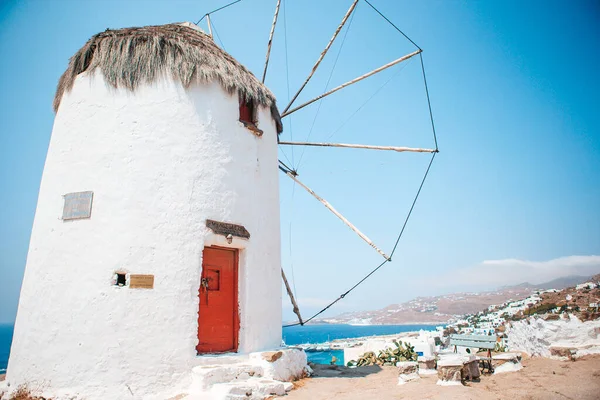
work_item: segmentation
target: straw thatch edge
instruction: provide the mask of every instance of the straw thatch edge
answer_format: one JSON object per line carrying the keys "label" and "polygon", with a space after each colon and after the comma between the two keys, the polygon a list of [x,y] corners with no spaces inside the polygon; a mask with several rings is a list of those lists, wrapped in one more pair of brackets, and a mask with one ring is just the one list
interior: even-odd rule
{"label": "straw thatch edge", "polygon": [[108,83],[114,87],[125,87],[133,92],[139,85],[151,83],[163,74],[180,81],[186,89],[193,83],[204,83],[216,81],[230,94],[238,94],[241,98],[269,108],[279,134],[283,129],[281,119],[274,95],[248,70],[230,55],[218,47],[209,36],[197,29],[180,24],[168,24],[166,25],[108,30],[95,35],[70,59],[68,67],[59,80],[53,104],[54,110],[58,111],[63,94],[71,90],[78,75],[87,71],[92,72],[99,69]]}

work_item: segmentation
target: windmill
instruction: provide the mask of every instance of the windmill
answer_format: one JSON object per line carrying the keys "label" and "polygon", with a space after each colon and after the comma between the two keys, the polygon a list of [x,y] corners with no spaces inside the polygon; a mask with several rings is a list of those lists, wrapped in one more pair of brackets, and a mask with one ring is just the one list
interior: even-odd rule
{"label": "windmill", "polygon": [[[206,14],[209,35],[192,22],[105,30],[92,36],[71,58],[57,86],[54,104],[56,114],[39,194],[19,304],[6,381],[12,387],[43,382],[47,398],[76,393],[91,399],[136,397],[171,398],[180,390],[201,393],[243,375],[253,386],[260,375],[284,394],[282,382],[292,380],[305,373],[306,355],[300,349],[281,349],[281,277],[302,325],[316,316],[303,320],[281,265],[279,210],[279,171],[317,200],[377,252],[384,261],[360,281],[324,308],[324,312],[392,259],[396,247],[387,253],[303,180],[295,168],[278,159],[278,146],[328,147],[375,151],[428,153],[432,155],[421,188],[438,149],[430,149],[390,146],[280,141],[281,117],[272,92],[250,71],[213,41],[211,15],[241,0]],[[360,0],[355,0],[304,82],[282,114],[284,118],[406,60],[420,56],[419,48],[299,105],[295,105]],[[277,2],[261,80],[267,76],[272,42],[281,1]],[[235,374],[216,374],[225,381],[210,381],[225,363]],[[248,371],[248,362],[258,369]]]}
{"label": "windmill", "polygon": [[[390,25],[409,42],[413,45],[416,49],[363,74],[325,91],[321,94],[298,104],[299,96],[307,86],[315,74],[341,32],[356,11],[356,7],[361,0],[353,0],[343,17],[303,82],[283,109],[281,115],[282,120],[323,99],[352,85],[367,79],[379,73],[413,58],[418,57],[420,63],[429,116],[431,124],[431,132],[434,144],[434,148],[408,147],[404,146],[359,144],[284,140],[278,140],[279,146],[294,147],[321,147],[355,149],[397,152],[401,153],[408,152],[431,154],[430,159],[411,206],[398,234],[394,247],[388,254],[331,204],[300,179],[299,175],[296,169],[280,159],[278,169],[324,206],[336,217],[382,257],[383,261],[348,290],[341,294],[318,312],[307,319],[303,319],[293,291],[282,266],[282,278],[293,308],[293,312],[298,316],[298,322],[286,326],[304,325],[324,312],[351,292],[385,264],[392,261],[392,257],[408,222],[436,155],[439,151],[422,54],[423,50],[368,0],[363,1],[380,16],[383,21]],[[266,80],[274,37],[282,2],[277,0],[268,40],[264,66],[262,74],[262,83]],[[242,1],[238,0],[205,14],[197,23],[198,25],[205,19],[211,37],[213,32],[210,15]]]}

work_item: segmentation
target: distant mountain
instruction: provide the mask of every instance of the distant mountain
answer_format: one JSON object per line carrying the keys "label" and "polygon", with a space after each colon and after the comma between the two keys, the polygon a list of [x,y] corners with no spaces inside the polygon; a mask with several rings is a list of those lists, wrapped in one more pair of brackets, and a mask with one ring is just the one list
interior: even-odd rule
{"label": "distant mountain", "polygon": [[536,289],[529,287],[523,288],[507,288],[497,291],[473,293],[457,293],[432,297],[420,297],[404,303],[391,305],[379,310],[350,312],[342,314],[332,318],[324,318],[314,322],[321,323],[367,325],[424,324],[445,324],[466,314],[475,313],[495,304],[501,304],[510,300],[517,300],[528,296]]}
{"label": "distant mountain", "polygon": [[390,305],[380,310],[349,312],[330,318],[325,318],[314,321],[316,323],[369,325],[420,324],[444,324],[460,318],[464,315],[476,313],[485,309],[492,305],[497,305],[510,301],[523,299],[537,290],[556,289],[562,289],[575,286],[581,283],[592,280],[600,281],[600,274],[594,277],[586,276],[568,276],[540,284],[533,284],[526,282],[517,285],[502,287],[495,291],[474,293],[457,293],[432,297],[420,297],[404,303]]}
{"label": "distant mountain", "polygon": [[509,289],[527,288],[547,290],[545,289],[562,289],[575,286],[578,284],[583,283],[589,281],[594,277],[590,276],[582,276],[572,275],[574,276],[561,277],[548,282],[537,284],[533,284],[526,282],[517,285],[507,286],[501,287],[500,290]]}

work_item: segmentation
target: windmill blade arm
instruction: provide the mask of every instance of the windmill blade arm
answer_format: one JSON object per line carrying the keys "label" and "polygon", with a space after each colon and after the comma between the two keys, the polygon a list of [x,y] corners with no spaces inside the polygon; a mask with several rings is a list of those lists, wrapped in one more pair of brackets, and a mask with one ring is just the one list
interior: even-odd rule
{"label": "windmill blade arm", "polygon": [[309,75],[304,82],[300,88],[293,97],[290,102],[283,111],[284,115],[292,105],[302,91],[306,86],[316,71],[318,67],[333,43],[344,25],[354,10],[359,0],[355,0],[352,4],[347,12],[325,48],[321,54],[319,58],[313,67]]}
{"label": "windmill blade arm", "polygon": [[312,146],[319,147],[328,147],[351,148],[366,149],[379,150],[383,150],[401,152],[411,152],[430,153],[434,153],[439,151],[435,149],[417,148],[390,146],[365,145],[359,144],[328,143],[308,142],[296,142],[282,141],[278,144],[285,145]]}
{"label": "windmill blade arm", "polygon": [[293,312],[297,315],[300,325],[304,325],[304,323],[301,316],[300,311],[292,291],[288,282],[285,274],[283,268],[281,268],[282,279],[286,288],[286,290],[290,298],[293,308]]}
{"label": "windmill blade arm", "polygon": [[363,80],[382,71],[399,63],[409,59],[418,54],[422,52],[420,49],[416,51],[399,58],[372,71],[345,83],[337,87],[310,100],[291,110],[287,111],[287,107],[281,116],[282,118],[286,116],[331,94],[346,87]]}
{"label": "windmill blade arm", "polygon": [[272,43],[274,32],[276,25],[280,7],[281,0],[277,0],[276,8],[272,25],[270,33],[269,38],[267,49],[265,65],[262,78],[262,83],[264,84],[266,77],[267,70],[269,62]]}
{"label": "windmill blade arm", "polygon": [[287,170],[279,165],[280,170],[283,172],[314,197],[320,202],[335,215],[346,225],[352,230],[361,238],[378,252],[382,256],[387,260],[391,259],[364,234],[354,225],[348,220],[340,213],[329,203],[324,199],[318,195],[311,189],[297,179],[297,174],[293,171]]}

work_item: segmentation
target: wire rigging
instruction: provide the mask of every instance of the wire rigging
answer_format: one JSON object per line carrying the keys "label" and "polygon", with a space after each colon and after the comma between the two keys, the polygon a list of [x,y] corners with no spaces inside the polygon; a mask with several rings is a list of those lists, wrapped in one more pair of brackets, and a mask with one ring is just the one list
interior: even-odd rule
{"label": "wire rigging", "polygon": [[[420,54],[421,67],[427,100],[429,113],[435,146],[435,152],[433,153],[413,201],[401,228],[389,257],[379,264],[360,280],[337,298],[311,317],[303,321],[296,323],[283,326],[285,327],[303,325],[320,315],[345,297],[364,282],[387,263],[391,262],[409,220],[416,204],[435,158],[439,151],[430,98],[422,54]],[[335,134],[350,120],[371,100],[405,67],[403,66],[381,86],[339,127],[330,134],[329,139]],[[286,4],[283,0],[285,58],[288,101],[290,97],[289,72],[289,67],[287,35]],[[345,33],[325,87],[324,93],[326,92],[332,77],[354,17],[353,13]],[[367,0],[363,0],[398,32],[420,50],[422,50],[418,45]],[[242,1],[236,0],[203,15],[195,24],[197,25],[208,16]],[[280,160],[279,169],[285,173],[290,173],[295,176],[297,169],[293,169]],[[311,125],[307,140],[312,134],[322,103],[320,98],[318,107]],[[292,222],[289,224],[289,243],[290,259],[292,256]],[[292,146],[292,162],[280,146],[281,151],[288,162],[294,167],[294,155]],[[294,294],[297,298],[293,265],[293,261],[291,265]],[[213,28],[222,48],[226,50],[213,22]],[[292,190],[292,201],[291,206],[293,215],[293,201],[295,190],[295,181]],[[290,116],[290,136],[293,142],[292,120]],[[304,155],[305,147],[301,154],[297,167],[301,164]]]}
{"label": "wire rigging", "polygon": [[226,51],[225,47],[219,35],[215,24],[213,19],[212,24],[212,29],[213,29],[222,48]]}
{"label": "wire rigging", "polygon": [[327,137],[325,141],[328,141],[336,134],[349,122],[374,98],[379,94],[381,90],[391,82],[413,59],[409,59],[407,62],[400,65],[394,74],[389,78],[365,101],[340,125],[330,133]]}
{"label": "wire rigging", "polygon": [[[284,30],[284,37],[285,59],[286,73],[287,91],[288,103],[290,98],[290,90],[289,67],[288,47],[287,38],[287,20],[286,16],[287,12],[287,6],[285,0],[283,2],[283,8]],[[293,141],[293,130],[292,117],[289,117],[289,125],[290,135],[291,141]],[[294,165],[294,150],[292,147],[291,152],[291,156],[292,160],[291,164]]]}
{"label": "wire rigging", "polygon": [[[408,222],[411,216],[432,166],[434,159],[439,151],[438,148],[437,138],[428,88],[422,54],[420,53],[420,59],[423,78],[426,94],[429,113],[435,145],[435,152],[433,152],[430,160],[413,201],[401,228],[389,257],[378,265],[349,289],[340,295],[325,307],[309,318],[300,322],[283,326],[286,327],[303,325],[309,322],[326,311],[335,304],[344,298],[350,293],[364,282],[387,263],[392,261],[392,258],[396,251],[400,240],[404,233]],[[339,131],[343,126],[391,80],[400,72],[398,71],[390,78],[337,129],[329,136],[329,138]],[[423,50],[367,0],[364,0],[367,4],[409,41],[420,50]],[[290,169],[285,164],[281,163],[285,167],[278,167],[284,172],[291,172],[295,174],[295,171]],[[299,163],[302,159],[302,155]]]}
{"label": "wire rigging", "polygon": [[424,83],[426,94],[429,112],[432,129],[434,140],[436,150],[438,150],[437,136],[436,133],[435,127],[432,110],[429,93],[426,77],[422,53],[419,54],[420,58],[421,64]]}
{"label": "wire rigging", "polygon": [[209,12],[204,15],[201,19],[196,22],[196,26],[197,25],[209,15],[219,11],[233,5],[242,1],[243,0],[237,0],[223,6]]}
{"label": "wire rigging", "polygon": [[409,59],[407,62],[400,65],[395,73],[382,84],[374,93],[353,112],[339,127],[332,131],[332,133],[328,136],[326,140],[329,140],[336,134],[363,108],[388,84],[413,60]]}
{"label": "wire rigging", "polygon": [[[351,292],[365,281],[387,263],[392,261],[392,258],[397,248],[397,246],[405,230],[405,228],[411,216],[422,189],[427,178],[435,157],[437,153],[432,153],[432,156],[414,199],[411,207],[404,221],[403,226],[396,240],[396,243],[390,255],[390,257],[382,262],[348,290],[340,295],[325,307],[315,314],[301,323],[300,322],[283,326],[284,328],[294,326],[306,324],[327,310],[332,306],[347,296]],[[280,169],[285,171],[280,165]]]}
{"label": "wire rigging", "polygon": [[423,50],[411,39],[401,30],[384,15],[375,7],[367,0],[363,0],[375,11],[386,21],[400,33],[409,41],[416,47],[420,50]]}
{"label": "wire rigging", "polygon": [[[322,93],[326,93],[333,75],[333,73],[336,67],[347,36],[353,21],[354,17],[356,14],[356,8],[351,16],[347,27],[345,32],[339,49],[335,60],[324,89]],[[306,141],[309,141],[310,137],[311,136],[318,116],[323,102],[322,98],[319,102],[318,107],[312,122]],[[302,150],[298,165],[296,165],[296,171],[300,167],[306,148],[305,146]]]}

